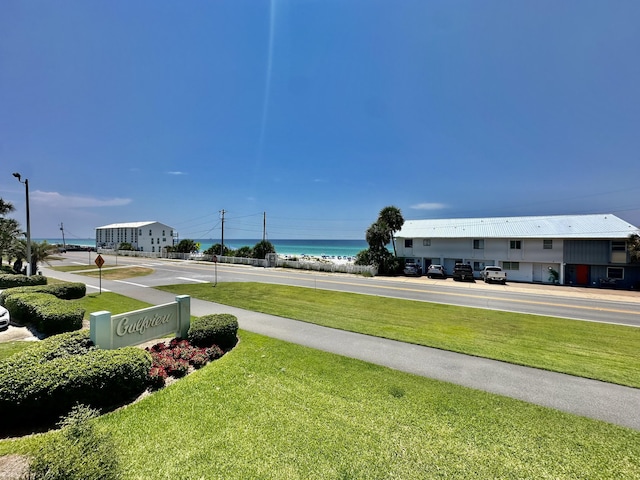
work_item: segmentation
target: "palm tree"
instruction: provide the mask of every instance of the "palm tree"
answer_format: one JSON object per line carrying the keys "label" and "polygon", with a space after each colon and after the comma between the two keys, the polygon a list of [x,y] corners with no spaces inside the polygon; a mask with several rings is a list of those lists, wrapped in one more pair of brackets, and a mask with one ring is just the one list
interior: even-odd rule
{"label": "palm tree", "polygon": [[379,220],[371,225],[366,232],[366,240],[372,250],[379,250],[384,249],[386,245],[390,242],[391,238],[390,231],[387,225]]}
{"label": "palm tree", "polygon": [[8,213],[12,213],[15,209],[13,205],[9,202],[4,201],[1,197],[0,200],[0,216],[4,216]]}
{"label": "palm tree", "polygon": [[175,248],[175,251],[179,253],[195,253],[199,251],[199,244],[193,240],[189,239],[182,239]]}
{"label": "palm tree", "polygon": [[394,234],[401,229],[404,223],[404,219],[399,208],[392,206],[386,206],[380,212],[378,218],[378,223],[382,223],[387,229],[394,252],[394,256],[397,256]]}
{"label": "palm tree", "polygon": [[[38,263],[43,262],[48,263],[48,257],[52,256],[53,253],[57,252],[58,247],[56,245],[50,244],[45,240],[41,242],[31,242],[31,272],[36,272]],[[14,247],[12,251],[13,256],[17,259],[19,263],[26,259],[26,240],[21,239],[14,243]]]}
{"label": "palm tree", "polygon": [[2,264],[3,258],[5,254],[11,254],[13,244],[16,242],[17,238],[23,234],[19,227],[18,223],[15,219],[0,218],[0,267]]}
{"label": "palm tree", "polygon": [[267,254],[276,252],[275,248],[271,242],[264,240],[257,243],[253,248],[253,254],[254,258],[261,259],[265,259]]}
{"label": "palm tree", "polygon": [[15,239],[20,236],[22,232],[19,229],[19,225],[16,220],[4,218],[5,215],[14,211],[15,209],[13,205],[9,202],[7,202],[0,198],[0,266],[2,266],[3,256],[10,248]]}

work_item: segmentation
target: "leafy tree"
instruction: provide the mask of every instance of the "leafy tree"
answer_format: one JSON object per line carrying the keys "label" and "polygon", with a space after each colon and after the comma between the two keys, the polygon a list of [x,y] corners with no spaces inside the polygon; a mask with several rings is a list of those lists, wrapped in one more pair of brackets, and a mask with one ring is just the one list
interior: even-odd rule
{"label": "leafy tree", "polygon": [[275,248],[271,242],[264,240],[266,241],[261,241],[256,244],[253,248],[253,258],[261,259],[265,259],[267,254],[276,252]]}
{"label": "leafy tree", "polygon": [[195,253],[199,251],[199,244],[194,241],[190,239],[182,239],[175,247],[175,252],[182,253]]}
{"label": "leafy tree", "polygon": [[235,251],[234,255],[237,257],[249,258],[253,258],[253,250],[251,247],[247,246],[243,246],[241,247]]}
{"label": "leafy tree", "polygon": [[13,219],[3,218],[0,217],[0,266],[2,265],[3,257],[8,254],[11,255],[14,244],[22,234],[17,221]]}
{"label": "leafy tree", "polygon": [[232,254],[232,250],[230,249],[226,246],[224,246],[224,251],[222,251],[222,246],[220,243],[216,243],[202,253],[213,255],[229,256]]}
{"label": "leafy tree", "polygon": [[636,234],[630,234],[628,241],[628,246],[630,257],[630,261],[634,263],[640,262],[640,235]]}
{"label": "leafy tree", "polygon": [[119,244],[118,248],[119,250],[132,251],[133,249],[133,247],[131,243],[127,242],[123,242]]}
{"label": "leafy tree", "polygon": [[393,246],[394,256],[397,256],[397,253],[395,243],[394,234],[401,229],[404,223],[404,219],[399,208],[392,206],[386,206],[380,212],[378,218],[378,222],[385,226],[388,232],[391,242]]}
{"label": "leafy tree", "polygon": [[9,202],[7,202],[0,198],[0,266],[2,265],[3,257],[8,252],[15,241],[22,233],[19,228],[19,225],[17,221],[13,219],[4,218],[7,214],[12,212],[15,210],[13,205]]}

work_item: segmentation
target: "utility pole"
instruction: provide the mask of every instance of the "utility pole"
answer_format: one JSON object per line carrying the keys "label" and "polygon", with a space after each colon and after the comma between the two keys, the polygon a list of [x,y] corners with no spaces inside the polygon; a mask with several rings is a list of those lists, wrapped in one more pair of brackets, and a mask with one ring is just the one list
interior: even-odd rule
{"label": "utility pole", "polygon": [[61,221],[60,228],[60,229],[62,233],[63,247],[63,249],[66,253],[66,245],[64,233],[63,223]]}
{"label": "utility pole", "polygon": [[220,212],[221,214],[221,247],[220,256],[224,256],[224,216],[226,212],[223,208]]}
{"label": "utility pole", "polygon": [[263,232],[262,241],[265,242],[266,238],[266,212],[263,212]]}

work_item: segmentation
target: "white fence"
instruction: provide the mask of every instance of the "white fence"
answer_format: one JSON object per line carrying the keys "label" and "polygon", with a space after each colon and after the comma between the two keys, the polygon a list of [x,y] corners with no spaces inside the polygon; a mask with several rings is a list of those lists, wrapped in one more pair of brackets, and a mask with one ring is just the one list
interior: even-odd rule
{"label": "white fence", "polygon": [[[310,260],[298,261],[289,260],[278,258],[275,267],[305,270],[366,275],[375,276],[377,273],[377,268],[373,266],[361,266],[350,263],[343,263],[339,264],[327,261],[314,261]],[[108,249],[98,249],[98,253],[108,254],[122,256],[149,258],[163,258],[179,260],[191,260],[213,262],[213,256],[207,254],[170,253],[150,252],[130,251],[122,250],[116,251]],[[268,267],[267,261],[262,259],[228,256],[216,256],[217,262],[220,263],[250,265],[258,267]]]}

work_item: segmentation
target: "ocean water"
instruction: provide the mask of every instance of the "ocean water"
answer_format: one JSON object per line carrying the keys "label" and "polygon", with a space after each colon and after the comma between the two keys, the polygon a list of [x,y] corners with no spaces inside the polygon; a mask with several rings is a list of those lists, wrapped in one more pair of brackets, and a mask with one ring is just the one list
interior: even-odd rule
{"label": "ocean water", "polygon": [[[362,250],[368,248],[368,243],[364,240],[294,240],[280,239],[278,240],[269,240],[274,246],[278,254],[283,255],[294,255],[299,256],[303,255],[318,256],[353,257]],[[225,246],[232,249],[237,249],[243,246],[247,246],[252,247],[261,240],[254,239],[225,239]],[[95,239],[73,239],[65,239],[66,245],[95,246]],[[200,253],[206,250],[216,243],[220,243],[220,239],[192,239],[196,242],[200,243]],[[57,238],[53,239],[33,239],[37,241],[45,240],[49,243],[54,244],[62,244],[62,238]]]}

